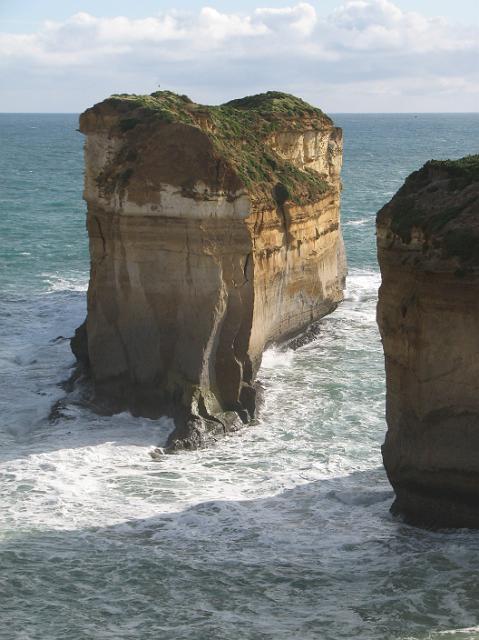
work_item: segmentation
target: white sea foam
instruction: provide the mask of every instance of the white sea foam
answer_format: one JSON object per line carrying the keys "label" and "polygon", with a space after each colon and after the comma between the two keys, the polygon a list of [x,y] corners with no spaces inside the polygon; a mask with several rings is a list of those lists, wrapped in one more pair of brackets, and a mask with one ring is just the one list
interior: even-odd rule
{"label": "white sea foam", "polygon": [[286,367],[292,364],[294,357],[294,351],[291,349],[274,346],[270,348],[263,354],[261,366],[263,371],[280,367]]}
{"label": "white sea foam", "polygon": [[352,227],[361,226],[372,223],[371,217],[367,217],[363,218],[354,220],[350,220],[343,222],[343,226],[350,226]]}
{"label": "white sea foam", "polygon": [[48,273],[41,273],[45,283],[48,287],[48,291],[52,292],[59,291],[70,291],[83,292],[87,290],[88,286],[88,274],[81,274],[69,277],[66,277],[58,274]]}

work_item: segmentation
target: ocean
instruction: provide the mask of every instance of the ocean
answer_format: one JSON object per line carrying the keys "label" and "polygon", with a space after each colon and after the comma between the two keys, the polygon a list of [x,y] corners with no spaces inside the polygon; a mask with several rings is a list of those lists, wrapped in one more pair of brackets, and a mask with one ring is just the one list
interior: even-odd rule
{"label": "ocean", "polygon": [[479,535],[465,530],[434,532],[412,528],[389,514],[393,494],[382,467],[380,448],[385,436],[383,355],[374,316],[379,280],[373,224],[377,210],[397,191],[406,176],[430,158],[455,158],[479,151],[479,114],[333,115],[345,133],[342,216],[349,266],[346,299],[336,312],[323,319],[318,339],[295,351],[277,348],[266,351],[259,377],[266,387],[265,406],[258,423],[222,440],[215,448],[151,460],[149,450],[164,443],[172,422],[133,418],[128,413],[100,418],[70,399],[65,416],[54,425],[47,420],[52,404],[65,395],[59,384],[68,377],[74,361],[67,340],[85,316],[89,264],[82,185],[82,140],[74,114],[0,114],[0,640],[390,640],[479,639]]}

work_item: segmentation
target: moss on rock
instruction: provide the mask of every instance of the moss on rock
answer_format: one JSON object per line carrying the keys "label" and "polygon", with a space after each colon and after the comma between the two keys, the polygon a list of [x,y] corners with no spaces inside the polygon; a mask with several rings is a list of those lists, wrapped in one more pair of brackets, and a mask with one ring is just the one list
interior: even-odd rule
{"label": "moss on rock", "polygon": [[414,229],[422,231],[424,237],[423,250],[425,255],[439,251],[443,259],[455,258],[463,267],[479,265],[479,155],[472,155],[456,160],[430,160],[419,170],[411,174],[394,197],[378,214],[378,225],[387,224],[392,232],[407,244],[411,242]]}
{"label": "moss on rock", "polygon": [[332,126],[332,121],[321,110],[290,94],[272,91],[231,101],[219,106],[208,106],[195,103],[186,96],[167,91],[157,91],[150,95],[114,94],[102,104],[113,107],[120,116],[118,126],[121,133],[128,133],[140,126],[150,126],[155,122],[166,124],[178,123],[199,128],[208,135],[219,157],[224,158],[236,173],[253,198],[265,202],[274,202],[273,190],[281,184],[290,201],[299,204],[317,201],[330,187],[324,176],[312,170],[302,170],[275,152],[267,142],[277,131],[323,130]]}

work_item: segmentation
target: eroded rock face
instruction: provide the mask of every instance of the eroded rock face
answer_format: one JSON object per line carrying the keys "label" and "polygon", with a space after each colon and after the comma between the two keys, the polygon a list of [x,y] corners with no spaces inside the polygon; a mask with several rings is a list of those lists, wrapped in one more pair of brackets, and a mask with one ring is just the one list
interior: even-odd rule
{"label": "eroded rock face", "polygon": [[265,346],[294,336],[335,308],[341,299],[346,268],[339,222],[340,172],[342,153],[342,134],[322,112],[286,94],[269,93],[215,107],[204,107],[167,91],[147,96],[116,96],[87,110],[80,118],[80,129],[86,136],[84,197],[87,202],[91,268],[86,325],[78,330],[71,347],[93,382],[95,406],[107,412],[127,410],[142,416],[173,415],[178,426],[169,442],[170,448],[197,447],[253,418],[256,405],[255,379]]}
{"label": "eroded rock face", "polygon": [[397,496],[393,509],[414,524],[444,527],[479,527],[479,155],[452,162],[429,162],[419,171],[412,174],[391,201],[379,212],[377,222],[378,254],[382,277],[378,309],[378,321],[384,345],[387,383],[387,416],[388,430],[383,450],[384,465]]}

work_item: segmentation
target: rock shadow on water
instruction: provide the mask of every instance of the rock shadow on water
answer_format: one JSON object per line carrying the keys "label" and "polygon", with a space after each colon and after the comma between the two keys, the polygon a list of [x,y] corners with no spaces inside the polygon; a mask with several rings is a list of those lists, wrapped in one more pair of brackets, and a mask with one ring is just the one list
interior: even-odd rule
{"label": "rock shadow on water", "polygon": [[163,513],[151,518],[130,520],[113,526],[78,529],[24,532],[12,535],[1,543],[4,623],[13,638],[48,639],[114,638],[222,640],[361,639],[433,639],[450,630],[472,627],[479,614],[479,591],[476,578],[479,567],[479,542],[473,534],[461,530],[445,533],[414,529],[392,518],[388,512],[391,497],[381,468],[304,484],[263,499],[204,502],[175,513]]}

